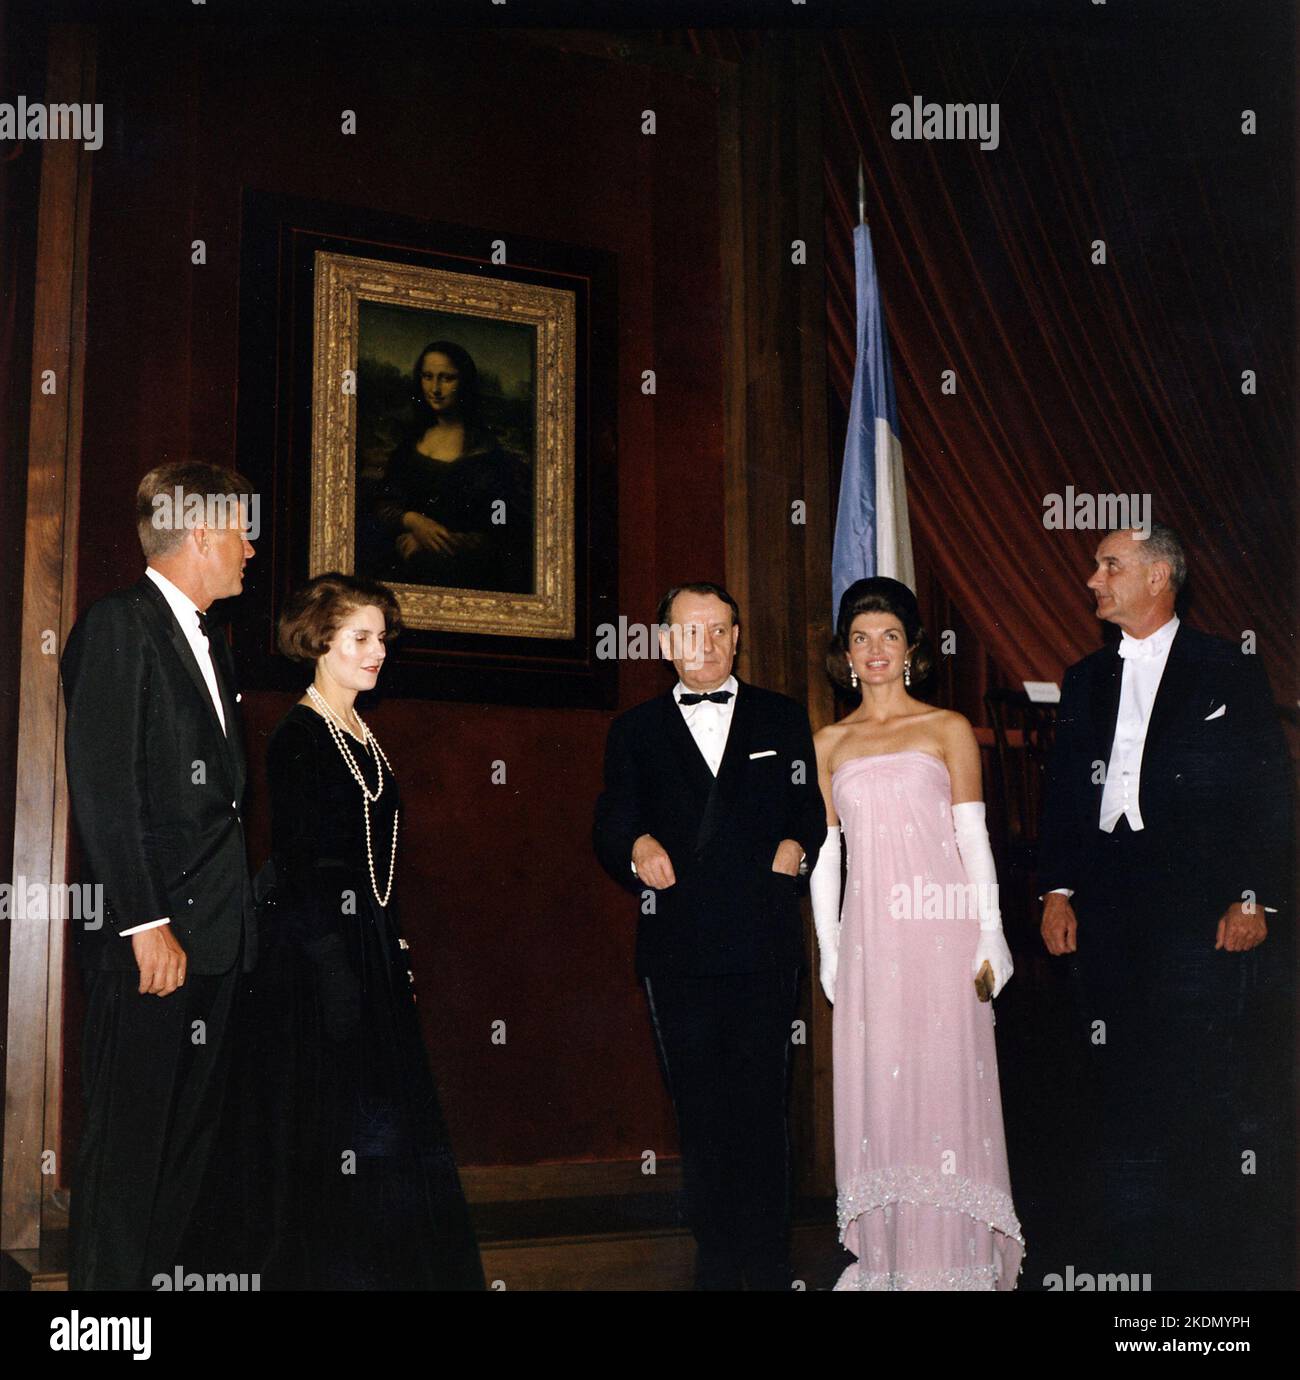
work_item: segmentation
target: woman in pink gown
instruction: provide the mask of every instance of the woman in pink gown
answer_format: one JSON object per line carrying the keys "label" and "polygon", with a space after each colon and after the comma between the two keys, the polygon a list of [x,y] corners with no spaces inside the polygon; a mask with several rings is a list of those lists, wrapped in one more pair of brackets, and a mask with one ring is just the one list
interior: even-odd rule
{"label": "woman in pink gown", "polygon": [[[862,694],[861,706],[817,735],[818,768],[828,813],[828,837],[812,879],[823,988],[834,1003],[833,1042],[837,1201],[841,1241],[858,1259],[843,1272],[836,1289],[913,1290],[1008,1290],[1016,1286],[1024,1244],[1009,1187],[991,1003],[979,999],[974,978],[987,961],[995,996],[1012,973],[1011,957],[1002,934],[980,791],[979,751],[968,720],[912,698],[908,687],[924,676],[929,658],[914,595],[897,581],[877,578],[855,582],[842,599],[830,667]],[[847,885],[840,910],[840,829],[847,856]]]}

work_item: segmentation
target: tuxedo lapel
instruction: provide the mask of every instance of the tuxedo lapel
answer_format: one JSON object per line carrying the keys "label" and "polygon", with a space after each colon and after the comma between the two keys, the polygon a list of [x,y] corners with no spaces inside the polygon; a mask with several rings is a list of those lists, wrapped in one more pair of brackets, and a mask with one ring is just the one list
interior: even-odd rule
{"label": "tuxedo lapel", "polygon": [[740,777],[739,766],[744,759],[750,736],[753,711],[753,700],[746,690],[745,684],[737,678],[737,689],[727,741],[717,776],[713,781],[696,842],[697,851],[703,848],[717,833],[721,820],[727,817],[727,804]]}
{"label": "tuxedo lapel", "polygon": [[215,629],[210,641],[217,680],[225,717],[227,745],[237,785],[237,795],[242,793],[244,787],[246,767],[241,718],[236,698],[233,660],[224,633]]}
{"label": "tuxedo lapel", "polygon": [[737,690],[728,737],[718,775],[720,781],[729,782],[734,780],[738,764],[744,760],[754,715],[754,701],[745,683],[737,678]]}
{"label": "tuxedo lapel", "polygon": [[1121,691],[1123,661],[1113,647],[1097,666],[1091,685],[1091,711],[1096,754],[1101,760],[1109,761],[1116,728]]}
{"label": "tuxedo lapel", "polygon": [[1189,639],[1184,636],[1181,624],[1171,645],[1152,708],[1144,744],[1149,748],[1167,729],[1177,710],[1194,694],[1197,676],[1196,662]]}
{"label": "tuxedo lapel", "polygon": [[[232,775],[242,783],[242,772],[230,758],[232,743],[220,722],[207,685],[190,646],[166,600],[152,580],[144,576],[137,587],[143,591],[149,607],[153,610],[159,629],[176,654],[197,691],[212,728],[222,744],[223,755],[232,769]],[[231,711],[219,665],[219,658],[214,655],[214,664],[228,724],[232,722]],[[210,641],[210,645],[215,645],[215,635]]]}
{"label": "tuxedo lapel", "polygon": [[684,779],[691,791],[702,799],[712,791],[714,784],[714,776],[694,740],[671,690],[661,700],[665,737],[672,752],[678,757]]}

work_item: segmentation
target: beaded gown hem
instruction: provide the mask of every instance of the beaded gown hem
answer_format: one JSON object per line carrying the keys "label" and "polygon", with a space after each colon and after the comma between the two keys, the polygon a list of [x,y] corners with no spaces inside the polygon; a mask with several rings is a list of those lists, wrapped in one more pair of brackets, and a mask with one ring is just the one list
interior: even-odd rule
{"label": "beaded gown hem", "polygon": [[[1020,1246],[1023,1260],[1024,1238],[1010,1196],[995,1186],[923,1169],[896,1166],[857,1176],[839,1190],[836,1201],[840,1244],[844,1243],[849,1226],[871,1212],[882,1212],[901,1203],[962,1213],[991,1232]],[[872,1270],[859,1260],[846,1267],[834,1288],[839,1291],[995,1291],[1002,1285],[1005,1253],[996,1251],[994,1263],[976,1266],[910,1270]],[[1017,1278],[1024,1266],[1018,1263],[1016,1271]]]}
{"label": "beaded gown hem", "polygon": [[904,1273],[871,1272],[862,1267],[861,1262],[855,1262],[847,1268],[835,1286],[835,1291],[934,1291],[938,1292],[977,1291],[985,1292],[997,1290],[1000,1276],[999,1267],[995,1265]]}
{"label": "beaded gown hem", "polygon": [[843,1244],[848,1226],[862,1214],[898,1202],[959,1211],[1024,1246],[1024,1241],[1011,1197],[997,1187],[926,1169],[892,1166],[855,1177],[840,1189],[836,1197],[839,1238]]}

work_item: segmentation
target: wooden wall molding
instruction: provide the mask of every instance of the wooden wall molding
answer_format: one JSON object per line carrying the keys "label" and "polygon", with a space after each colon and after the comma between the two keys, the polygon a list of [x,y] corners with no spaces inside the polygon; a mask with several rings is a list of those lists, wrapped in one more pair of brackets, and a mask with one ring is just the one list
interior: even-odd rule
{"label": "wooden wall molding", "polygon": [[469,1203],[529,1202],[547,1199],[612,1197],[659,1193],[678,1193],[683,1190],[680,1159],[660,1159],[654,1174],[644,1174],[641,1160],[548,1163],[532,1165],[463,1166],[459,1170],[463,1190]]}
{"label": "wooden wall molding", "polygon": [[[47,141],[42,148],[36,260],[19,685],[19,709],[12,881],[45,884],[65,882],[68,808],[62,753],[63,709],[57,660],[75,617],[87,256],[92,155],[74,141]],[[53,1196],[61,1174],[43,1173],[42,1152],[60,1147],[65,926],[61,920],[15,920],[10,924],[3,1177],[0,1181],[0,1249],[38,1249],[43,1217],[62,1218]],[[93,32],[80,25],[54,25],[51,31],[45,99],[49,102],[92,103],[96,80]],[[43,374],[53,369],[56,392],[42,391]]]}
{"label": "wooden wall molding", "polygon": [[[723,281],[729,348],[725,367],[727,584],[743,610],[738,672],[744,677],[807,704],[815,730],[834,717],[833,695],[823,667],[831,629],[831,553],[833,526],[828,443],[820,73],[816,35],[776,33],[740,61],[736,81],[721,87]],[[831,1009],[820,990],[809,914],[805,905],[806,972],[800,1014],[807,1022],[810,1059],[796,1059],[790,1110],[795,1192],[820,1197],[835,1192],[831,1093]],[[797,239],[805,245],[806,263],[792,263],[792,245]],[[791,520],[795,502],[804,503],[804,524]]]}

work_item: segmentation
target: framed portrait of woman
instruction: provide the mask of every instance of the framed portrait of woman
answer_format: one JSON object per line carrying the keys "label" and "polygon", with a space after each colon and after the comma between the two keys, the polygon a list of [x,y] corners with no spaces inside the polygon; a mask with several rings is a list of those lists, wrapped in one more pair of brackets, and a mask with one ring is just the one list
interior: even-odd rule
{"label": "framed portrait of woman", "polygon": [[[551,486],[563,493],[572,487],[571,421],[563,407],[538,417],[537,334],[554,330],[564,354],[572,356],[573,303],[567,294],[548,294],[540,299],[541,320],[525,321],[517,295],[505,288],[500,305],[507,315],[496,319],[373,300],[352,301],[346,285],[359,266],[324,255],[317,281],[323,297],[338,293],[349,316],[355,311],[357,347],[355,435],[344,432],[341,477],[356,484],[352,561],[358,574],[409,587],[408,616],[429,626],[479,624],[486,631],[523,623],[559,634],[571,633],[573,592],[571,550],[561,529],[545,533],[546,509],[536,502]],[[329,437],[314,450],[322,469],[322,517],[328,519]],[[331,530],[324,519],[319,525],[322,549],[312,562],[331,569],[339,563],[327,540]],[[321,389],[332,387],[330,361],[318,356]],[[474,610],[475,593],[518,595],[518,604],[493,597]],[[404,297],[400,275],[389,275],[388,286]],[[424,284],[456,291],[453,274],[449,282]],[[537,597],[550,586],[550,601]],[[538,437],[552,420],[551,435]]]}
{"label": "framed portrait of woman", "polygon": [[311,573],[345,568],[392,585],[401,600],[404,620],[411,628],[560,639],[573,636],[575,598],[573,389],[575,302],[570,290],[317,251],[314,276],[316,335],[313,388]]}
{"label": "framed portrait of woman", "polygon": [[[610,620],[615,587],[614,268],[612,257],[598,252],[251,193],[245,200],[245,261],[241,302],[240,463],[269,469],[274,530],[273,568],[245,605],[268,619],[293,583],[330,569],[355,573],[388,583],[400,601],[405,631],[389,662],[397,693],[562,704],[608,704],[615,691],[610,667],[594,655],[597,624]],[[252,665],[255,680],[276,679],[274,669]]]}

